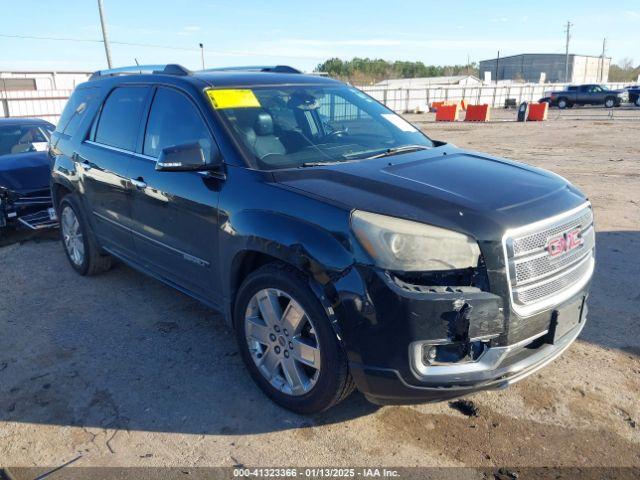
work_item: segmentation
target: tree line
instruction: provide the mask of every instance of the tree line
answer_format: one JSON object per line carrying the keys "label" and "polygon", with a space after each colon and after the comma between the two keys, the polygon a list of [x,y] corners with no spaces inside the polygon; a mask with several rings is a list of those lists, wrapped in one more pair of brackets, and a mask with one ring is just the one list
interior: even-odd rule
{"label": "tree line", "polygon": [[614,82],[637,82],[640,75],[640,66],[634,66],[632,59],[625,58],[616,64],[611,64],[609,71],[609,81]]}
{"label": "tree line", "polygon": [[[382,59],[356,58],[349,60],[343,60],[339,58],[331,58],[317,65],[314,71],[327,73],[332,77],[358,85],[372,84],[386,79],[397,78],[407,78],[430,77],[458,75],[474,75],[479,77],[479,70],[476,62],[466,65],[451,65],[447,66],[427,65],[419,61],[387,61]],[[609,82],[636,82],[640,73],[640,66],[634,66],[632,59],[625,58],[616,64],[611,64],[609,72]]]}
{"label": "tree line", "polygon": [[315,71],[327,73],[331,76],[354,84],[365,85],[392,78],[413,78],[458,75],[478,75],[478,67],[475,62],[468,65],[454,65],[448,66],[426,65],[422,62],[400,61],[390,62],[382,59],[356,58],[349,60],[344,60],[337,58],[331,58],[317,65]]}

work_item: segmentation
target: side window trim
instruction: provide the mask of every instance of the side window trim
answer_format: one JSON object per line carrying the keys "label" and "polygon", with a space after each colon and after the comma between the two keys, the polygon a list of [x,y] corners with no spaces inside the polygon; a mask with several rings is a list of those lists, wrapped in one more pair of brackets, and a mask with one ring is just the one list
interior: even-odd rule
{"label": "side window trim", "polygon": [[151,112],[151,109],[159,87],[158,85],[150,85],[150,90],[146,100],[140,125],[138,137],[136,141],[136,152],[145,158],[157,160],[156,159],[147,155],[144,155],[144,145],[146,136],[146,132]]}

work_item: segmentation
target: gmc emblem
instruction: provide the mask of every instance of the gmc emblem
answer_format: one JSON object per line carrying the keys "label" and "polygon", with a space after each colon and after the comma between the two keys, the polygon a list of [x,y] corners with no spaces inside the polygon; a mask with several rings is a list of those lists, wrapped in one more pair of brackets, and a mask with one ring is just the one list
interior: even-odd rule
{"label": "gmc emblem", "polygon": [[564,233],[555,237],[548,238],[546,249],[551,257],[555,257],[568,252],[582,245],[583,241],[580,228],[575,229]]}

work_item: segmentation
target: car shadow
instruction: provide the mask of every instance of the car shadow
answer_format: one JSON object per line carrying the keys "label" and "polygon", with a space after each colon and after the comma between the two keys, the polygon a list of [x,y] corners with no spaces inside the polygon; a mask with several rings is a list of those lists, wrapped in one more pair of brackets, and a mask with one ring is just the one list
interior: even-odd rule
{"label": "car shadow", "polygon": [[20,229],[8,228],[0,234],[0,248],[8,246],[17,243],[22,243],[30,241],[37,242],[51,240],[57,240],[59,237],[59,230],[56,228],[51,228],[39,230],[29,230],[25,228]]}
{"label": "car shadow", "polygon": [[[80,277],[71,270],[58,243],[49,242],[29,243],[11,247],[10,255],[0,251],[5,287],[0,287],[0,296],[6,304],[0,318],[0,421],[132,430],[227,435],[254,434],[337,423],[373,414],[378,409],[358,393],[326,412],[309,416],[296,415],[277,406],[266,398],[252,381],[240,358],[233,333],[218,314],[187,297],[122,265],[103,275],[89,278]],[[597,233],[597,265],[590,303],[589,320],[581,337],[585,341],[639,355],[640,259],[640,232]]]}

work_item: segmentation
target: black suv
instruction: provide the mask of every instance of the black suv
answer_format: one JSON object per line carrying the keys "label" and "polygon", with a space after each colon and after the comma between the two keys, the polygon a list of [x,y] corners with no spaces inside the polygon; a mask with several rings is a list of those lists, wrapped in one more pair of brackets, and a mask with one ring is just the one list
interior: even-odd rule
{"label": "black suv", "polygon": [[284,66],[189,72],[176,64],[99,72],[74,92],[51,139],[50,153],[53,157],[52,194],[60,221],[63,244],[72,267],[83,276],[108,270],[113,257],[223,312],[235,330],[241,354],[254,380],[269,397],[287,408],[302,413],[322,411],[343,399],[356,387],[376,403],[407,403],[450,398],[474,391],[508,386],[542,367],[568,347],[585,326],[587,293],[594,267],[594,233],[592,209],[584,194],[558,175],[515,162],[463,150],[430,138],[360,90],[331,79],[303,74]]}

